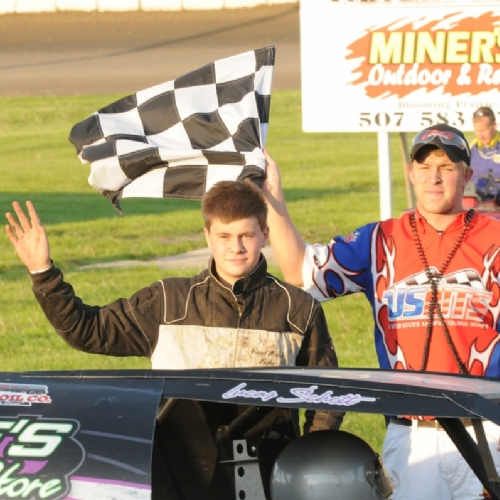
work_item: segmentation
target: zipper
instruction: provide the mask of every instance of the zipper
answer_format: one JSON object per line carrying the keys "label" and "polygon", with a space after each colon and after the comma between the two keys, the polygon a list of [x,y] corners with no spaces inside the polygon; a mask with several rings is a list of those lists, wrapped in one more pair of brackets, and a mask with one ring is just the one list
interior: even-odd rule
{"label": "zipper", "polygon": [[238,313],[238,321],[237,326],[238,330],[240,329],[241,325],[241,321],[244,310],[244,304],[241,304],[241,308],[240,309],[240,304],[238,301],[237,297],[236,297],[233,292],[232,294],[236,302],[236,305]]}

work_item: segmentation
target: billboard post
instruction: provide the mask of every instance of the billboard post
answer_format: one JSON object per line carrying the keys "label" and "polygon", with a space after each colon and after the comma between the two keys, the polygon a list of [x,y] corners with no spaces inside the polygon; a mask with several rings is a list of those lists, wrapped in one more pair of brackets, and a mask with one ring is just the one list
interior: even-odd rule
{"label": "billboard post", "polygon": [[378,132],[378,161],[380,201],[380,220],[386,220],[392,217],[392,192],[391,157],[389,132],[384,131],[382,132]]}

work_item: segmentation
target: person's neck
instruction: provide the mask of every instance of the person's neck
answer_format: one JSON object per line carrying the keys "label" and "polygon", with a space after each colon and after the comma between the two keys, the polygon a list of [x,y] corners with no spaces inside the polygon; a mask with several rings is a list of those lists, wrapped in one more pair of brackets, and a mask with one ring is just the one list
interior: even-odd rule
{"label": "person's neck", "polygon": [[419,211],[420,215],[426,220],[428,224],[441,233],[447,229],[455,220],[458,215],[462,210],[457,212],[442,214],[438,214],[430,213],[420,210]]}

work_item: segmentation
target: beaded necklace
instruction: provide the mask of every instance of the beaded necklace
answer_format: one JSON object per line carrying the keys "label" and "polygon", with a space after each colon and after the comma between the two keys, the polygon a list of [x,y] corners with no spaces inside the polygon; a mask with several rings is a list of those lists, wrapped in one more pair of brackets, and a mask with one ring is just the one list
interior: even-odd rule
{"label": "beaded necklace", "polygon": [[432,336],[434,315],[436,312],[442,324],[446,339],[458,368],[461,374],[466,374],[467,370],[460,358],[452,339],[447,325],[442,312],[441,305],[438,299],[438,287],[443,275],[461,244],[469,228],[474,211],[470,209],[465,218],[465,223],[460,236],[453,247],[441,268],[433,273],[430,267],[417,231],[415,216],[415,212],[410,213],[410,223],[420,260],[424,267],[426,275],[431,285],[432,292],[428,321],[420,371],[424,371],[427,365],[429,354],[430,341]]}

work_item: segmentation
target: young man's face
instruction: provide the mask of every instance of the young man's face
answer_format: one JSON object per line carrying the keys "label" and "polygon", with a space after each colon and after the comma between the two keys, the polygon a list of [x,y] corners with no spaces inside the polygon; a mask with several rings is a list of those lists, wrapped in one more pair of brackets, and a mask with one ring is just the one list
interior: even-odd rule
{"label": "young man's face", "polygon": [[445,155],[439,155],[437,151],[433,151],[420,163],[414,160],[410,167],[409,172],[410,179],[414,187],[418,207],[422,215],[428,219],[431,215],[450,215],[459,213],[462,209],[463,191],[473,172],[468,168],[466,172],[461,163],[454,163]]}
{"label": "young man's face", "polygon": [[268,228],[261,229],[256,217],[252,217],[226,223],[218,219],[212,220],[210,230],[204,229],[207,245],[211,249],[219,277],[231,285],[239,279],[249,274],[256,266],[259,261],[261,250],[266,244],[268,239]]}
{"label": "young man's face", "polygon": [[473,126],[475,135],[479,142],[483,145],[488,145],[494,137],[496,133],[497,127],[496,122],[490,123],[490,117],[486,116],[482,116],[474,119]]}

